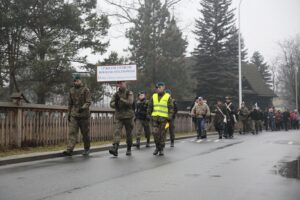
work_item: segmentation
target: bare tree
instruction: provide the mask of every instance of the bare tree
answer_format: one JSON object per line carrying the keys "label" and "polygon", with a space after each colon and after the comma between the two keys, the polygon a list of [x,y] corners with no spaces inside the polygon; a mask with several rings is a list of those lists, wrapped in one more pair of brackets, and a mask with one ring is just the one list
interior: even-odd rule
{"label": "bare tree", "polygon": [[[282,95],[290,97],[289,99],[290,103],[295,103],[296,95],[296,85],[295,81],[296,77],[299,80],[300,57],[300,35],[297,35],[297,36],[293,38],[279,43],[279,45],[281,49],[281,54],[278,58],[278,81],[280,89],[280,92]],[[298,82],[298,91],[299,89],[299,81]]]}

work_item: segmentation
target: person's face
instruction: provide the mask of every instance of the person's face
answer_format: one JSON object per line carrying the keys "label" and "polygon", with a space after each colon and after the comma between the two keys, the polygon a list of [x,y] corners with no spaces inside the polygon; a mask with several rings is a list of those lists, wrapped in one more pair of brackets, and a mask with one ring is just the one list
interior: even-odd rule
{"label": "person's face", "polygon": [[230,99],[226,99],[226,102],[229,103],[232,101]]}
{"label": "person's face", "polygon": [[201,99],[199,99],[198,102],[201,106],[203,104],[203,100]]}
{"label": "person's face", "polygon": [[145,94],[140,94],[139,97],[140,101],[141,100],[145,99]]}
{"label": "person's face", "polygon": [[75,86],[79,86],[81,84],[81,80],[74,80],[74,84]]}
{"label": "person's face", "polygon": [[159,93],[163,93],[165,89],[165,86],[159,86],[157,89],[158,94]]}
{"label": "person's face", "polygon": [[117,83],[117,87],[122,88],[120,89],[125,89],[127,87],[127,83],[124,81],[119,82]]}
{"label": "person's face", "polygon": [[221,101],[217,101],[217,105],[220,106],[222,105],[222,102]]}

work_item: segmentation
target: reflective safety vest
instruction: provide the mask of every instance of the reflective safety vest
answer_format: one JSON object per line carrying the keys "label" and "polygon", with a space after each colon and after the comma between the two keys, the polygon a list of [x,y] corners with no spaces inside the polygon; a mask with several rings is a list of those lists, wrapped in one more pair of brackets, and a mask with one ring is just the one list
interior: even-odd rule
{"label": "reflective safety vest", "polygon": [[158,98],[158,94],[156,93],[152,95],[153,103],[153,109],[152,116],[155,117],[159,116],[160,117],[168,118],[168,101],[170,97],[170,94],[166,93],[164,95],[160,100],[159,102]]}

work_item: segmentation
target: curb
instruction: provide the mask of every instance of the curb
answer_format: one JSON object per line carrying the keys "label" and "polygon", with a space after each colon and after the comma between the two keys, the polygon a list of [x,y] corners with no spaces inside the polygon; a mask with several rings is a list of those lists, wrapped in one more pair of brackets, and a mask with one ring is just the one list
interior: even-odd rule
{"label": "curb", "polygon": [[[13,156],[13,158],[0,158],[0,166],[8,165],[12,164],[16,164],[20,163],[36,161],[49,159],[54,158],[65,157],[62,153],[61,151],[57,151],[53,152],[37,153],[26,155]],[[104,151],[108,151],[111,146],[112,145],[104,145],[106,146],[102,146],[91,148],[90,151],[91,153]],[[189,136],[184,136],[176,138],[174,139],[176,140],[180,140],[192,138],[196,137],[196,135],[191,135]],[[83,153],[83,150],[74,150],[73,153],[73,155],[79,155]],[[126,148],[126,144],[121,144],[120,143],[119,148]],[[215,135],[218,133],[214,132],[211,132],[207,135]],[[141,142],[141,145],[145,145],[147,143],[145,142]],[[170,139],[167,139],[167,141],[170,141]],[[151,144],[154,144],[154,142],[151,142]]]}

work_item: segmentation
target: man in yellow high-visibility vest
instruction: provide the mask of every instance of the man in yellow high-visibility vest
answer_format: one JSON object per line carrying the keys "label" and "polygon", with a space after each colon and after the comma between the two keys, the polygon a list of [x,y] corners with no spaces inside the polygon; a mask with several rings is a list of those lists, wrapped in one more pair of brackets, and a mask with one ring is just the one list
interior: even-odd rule
{"label": "man in yellow high-visibility vest", "polygon": [[152,117],[152,130],[156,147],[155,152],[154,150],[153,155],[164,155],[164,151],[166,136],[166,125],[171,119],[172,121],[173,112],[174,112],[172,99],[171,99],[169,94],[165,92],[165,85],[163,82],[159,82],[156,86],[157,86],[157,92],[153,94],[152,98],[149,102],[147,113],[148,113],[148,118]]}

